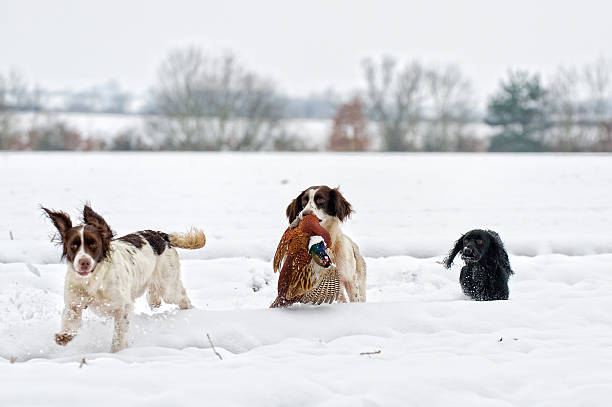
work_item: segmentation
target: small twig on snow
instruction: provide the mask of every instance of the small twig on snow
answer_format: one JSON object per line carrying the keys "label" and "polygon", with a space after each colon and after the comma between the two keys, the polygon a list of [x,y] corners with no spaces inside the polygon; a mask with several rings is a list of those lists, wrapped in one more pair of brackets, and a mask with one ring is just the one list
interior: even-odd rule
{"label": "small twig on snow", "polygon": [[360,355],[372,355],[379,354],[383,351],[379,350],[375,350],[377,351],[367,352],[361,352]]}
{"label": "small twig on snow", "polygon": [[17,361],[17,357],[13,356],[11,356],[10,359],[9,358],[11,364],[13,364]]}
{"label": "small twig on snow", "polygon": [[80,363],[79,368],[81,368],[85,365],[87,365],[87,362],[85,358],[82,358],[81,362]]}
{"label": "small twig on snow", "polygon": [[10,240],[14,240],[14,236],[12,231],[10,229],[9,232]]}
{"label": "small twig on snow", "polygon": [[503,341],[503,337],[500,337],[498,340],[498,342],[502,342]]}
{"label": "small twig on snow", "polygon": [[38,277],[41,277],[40,271],[33,265],[30,263],[26,263],[26,266],[30,272],[31,272]]}
{"label": "small twig on snow", "polygon": [[206,335],[214,353],[218,356],[220,360],[223,360],[222,356],[217,352],[215,347],[209,334],[207,333]]}

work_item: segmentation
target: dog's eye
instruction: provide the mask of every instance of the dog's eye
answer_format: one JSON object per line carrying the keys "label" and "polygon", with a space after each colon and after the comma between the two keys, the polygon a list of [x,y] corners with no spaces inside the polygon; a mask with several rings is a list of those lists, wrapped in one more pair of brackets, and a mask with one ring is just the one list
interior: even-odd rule
{"label": "dog's eye", "polygon": [[89,247],[93,249],[95,249],[97,245],[95,241],[93,241],[89,243]]}
{"label": "dog's eye", "polygon": [[73,250],[77,250],[79,246],[79,244],[77,243],[73,243],[72,242],[71,247]]}
{"label": "dog's eye", "polygon": [[475,241],[478,243],[476,244],[482,245],[483,244],[483,240],[479,239]]}
{"label": "dog's eye", "polygon": [[315,203],[318,205],[322,205],[324,203],[324,199],[323,198],[319,198],[315,200]]}

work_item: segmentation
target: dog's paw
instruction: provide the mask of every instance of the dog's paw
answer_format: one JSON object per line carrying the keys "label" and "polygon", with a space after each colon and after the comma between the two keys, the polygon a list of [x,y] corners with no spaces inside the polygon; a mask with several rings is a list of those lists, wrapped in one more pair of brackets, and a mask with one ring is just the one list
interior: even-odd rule
{"label": "dog's paw", "polygon": [[74,335],[69,334],[65,333],[58,333],[56,334],[55,335],[55,340],[58,345],[65,346],[74,338]]}
{"label": "dog's paw", "polygon": [[179,303],[179,309],[184,310],[193,308],[189,298],[185,297]]}
{"label": "dog's paw", "polygon": [[126,348],[127,348],[127,343],[117,343],[113,342],[110,349],[110,353],[116,353]]}

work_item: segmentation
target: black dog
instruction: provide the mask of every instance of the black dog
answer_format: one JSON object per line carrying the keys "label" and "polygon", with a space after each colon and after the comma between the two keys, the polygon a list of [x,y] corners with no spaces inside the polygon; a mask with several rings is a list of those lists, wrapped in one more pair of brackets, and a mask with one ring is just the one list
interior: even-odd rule
{"label": "black dog", "polygon": [[473,299],[481,301],[498,300],[507,300],[509,295],[508,280],[513,273],[510,265],[508,256],[500,237],[496,232],[487,230],[474,229],[460,237],[449,254],[444,260],[444,266],[450,268],[456,255],[461,251],[461,258],[466,262],[465,266],[461,269],[460,282],[464,293]]}

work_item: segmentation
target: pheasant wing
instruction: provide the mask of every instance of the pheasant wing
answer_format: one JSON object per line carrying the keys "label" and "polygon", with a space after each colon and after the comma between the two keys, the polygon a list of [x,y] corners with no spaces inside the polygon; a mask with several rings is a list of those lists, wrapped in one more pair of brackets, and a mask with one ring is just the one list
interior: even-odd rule
{"label": "pheasant wing", "polygon": [[293,269],[286,297],[289,299],[300,296],[312,289],[315,282],[315,275],[313,269],[313,262],[306,251],[306,255],[296,256],[293,262]]}
{"label": "pheasant wing", "polygon": [[283,235],[277,247],[274,258],[273,262],[273,266],[274,272],[280,272],[283,266],[283,264],[286,260],[290,239],[291,229],[287,229]]}
{"label": "pheasant wing", "polygon": [[303,303],[311,303],[315,305],[319,305],[322,303],[331,303],[338,298],[340,290],[340,282],[338,272],[336,267],[333,266],[328,269],[326,269],[311,290],[305,293],[299,301]]}

